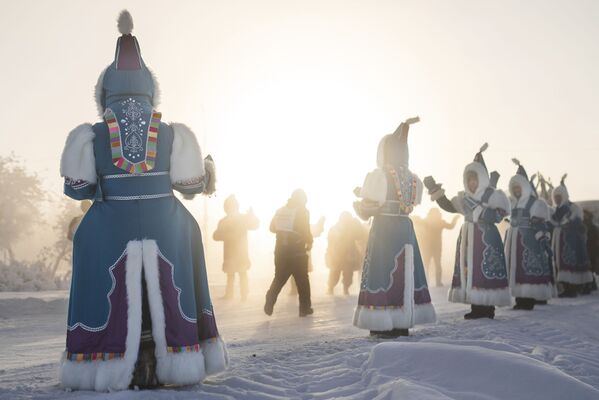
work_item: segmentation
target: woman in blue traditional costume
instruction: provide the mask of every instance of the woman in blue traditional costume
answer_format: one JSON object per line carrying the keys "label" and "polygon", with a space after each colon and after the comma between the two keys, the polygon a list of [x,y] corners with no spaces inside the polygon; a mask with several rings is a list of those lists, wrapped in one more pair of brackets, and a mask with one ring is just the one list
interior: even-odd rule
{"label": "woman in blue traditional costume", "polygon": [[444,189],[431,177],[426,177],[424,181],[432,200],[437,202],[440,207],[449,213],[461,213],[465,219],[457,242],[454,272],[451,286],[448,296],[450,302],[457,302],[471,305],[471,312],[464,315],[464,319],[495,318],[495,306],[509,306],[511,302],[503,243],[496,224],[509,214],[511,208],[508,197],[501,190],[495,189],[500,174],[494,172],[489,175],[482,154],[489,146],[485,143],[475,157],[474,161],[466,166],[463,175],[464,190],[451,200],[446,197]]}
{"label": "woman in blue traditional costume", "polygon": [[545,201],[539,198],[524,168],[517,159],[512,159],[518,167],[517,172],[510,180],[509,185],[510,199],[512,207],[510,222],[510,227],[507,232],[505,243],[506,262],[508,267],[510,290],[512,295],[515,299],[514,309],[532,310],[537,301],[546,301],[556,295],[553,275],[552,256],[550,241],[550,234],[547,228],[547,222],[549,218],[549,208]]}
{"label": "woman in blue traditional costume", "polygon": [[103,391],[122,390],[131,386],[152,387],[161,384],[192,384],[202,381],[207,375],[223,371],[227,364],[226,348],[218,333],[209,293],[201,235],[197,222],[173,194],[173,189],[190,196],[214,191],[214,167],[210,158],[204,160],[194,134],[183,124],[163,124],[160,112],[155,111],[158,101],[157,83],[141,57],[138,42],[131,34],[133,26],[131,16],[124,10],[117,21],[122,36],[117,41],[115,59],[100,76],[96,89],[96,99],[104,122],[79,125],[68,136],[61,160],[61,175],[65,178],[64,193],[77,200],[93,199],[94,203],[81,222],[74,237],[73,267],[68,316],[66,348],[60,365],[60,381],[65,388]]}
{"label": "woman in blue traditional costume", "polygon": [[403,122],[394,133],[383,137],[378,147],[377,162],[378,168],[368,174],[362,188],[355,191],[361,199],[353,205],[357,213],[364,221],[373,218],[367,246],[357,307],[355,311],[353,324],[358,328],[370,330],[371,335],[383,337],[407,336],[413,325],[436,322],[435,311],[431,301],[419,248],[412,221],[409,216],[415,206],[420,203],[422,194],[422,181],[408,169],[409,154],[407,140],[410,123],[418,122],[418,117]]}
{"label": "woman in blue traditional costume", "polygon": [[586,232],[583,222],[583,213],[581,207],[570,201],[568,191],[565,185],[566,174],[561,179],[560,185],[553,190],[553,200],[555,208],[552,212],[550,222],[553,228],[552,243],[558,284],[561,288],[560,297],[576,297],[579,292],[585,294],[589,292],[583,288],[589,283],[593,283],[593,277],[590,267],[590,261],[586,247]]}

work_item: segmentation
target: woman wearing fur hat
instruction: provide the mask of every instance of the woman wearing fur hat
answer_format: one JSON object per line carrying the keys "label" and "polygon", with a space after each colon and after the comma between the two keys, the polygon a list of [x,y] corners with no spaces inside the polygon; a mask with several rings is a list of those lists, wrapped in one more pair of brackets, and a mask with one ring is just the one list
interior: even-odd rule
{"label": "woman wearing fur hat", "polygon": [[118,40],[114,61],[101,73],[96,90],[96,98],[103,121],[94,125],[83,123],[69,134],[61,159],[61,175],[65,178],[64,193],[75,199],[94,199],[94,203],[81,222],[74,236],[73,269],[68,315],[66,349],[61,362],[60,381],[65,388],[103,391],[122,390],[131,386],[152,387],[162,384],[196,384],[210,374],[224,370],[227,363],[226,348],[218,333],[209,292],[200,230],[194,218],[173,194],[173,189],[190,196],[201,193],[209,194],[214,191],[214,168],[210,158],[204,160],[194,134],[185,125],[161,123],[161,114],[156,111],[158,90],[154,77],[143,61],[137,39],[130,34],[133,26],[130,14],[124,10],[119,17],[118,26],[122,35]]}
{"label": "woman wearing fur hat", "polygon": [[464,190],[451,200],[446,197],[443,188],[431,177],[425,178],[424,183],[428,190],[432,200],[437,202],[440,207],[449,213],[461,213],[465,219],[457,243],[454,272],[451,287],[449,291],[449,301],[471,304],[471,312],[464,315],[464,319],[494,318],[496,306],[509,306],[511,302],[503,243],[496,225],[510,212],[510,201],[501,190],[495,189],[500,174],[494,172],[489,175],[482,154],[489,146],[485,143],[475,157],[474,161],[466,166],[463,174]]}
{"label": "woman wearing fur hat", "polygon": [[576,204],[570,201],[568,191],[565,185],[565,179],[567,175],[563,176],[559,186],[554,189],[553,196],[555,207],[551,215],[550,222],[553,228],[552,246],[557,274],[557,282],[563,288],[559,297],[576,297],[578,292],[587,293],[582,289],[586,284],[591,283],[593,279],[586,247],[586,232],[582,221],[583,217],[582,209]]}
{"label": "woman wearing fur hat", "polygon": [[518,160],[513,160],[518,166],[517,174],[512,177],[509,183],[510,199],[512,206],[510,222],[510,227],[507,233],[505,244],[506,259],[509,273],[510,290],[516,301],[514,309],[533,310],[536,301],[545,301],[555,296],[555,287],[552,270],[552,255],[550,247],[550,235],[547,229],[547,222],[549,218],[549,208],[544,200],[538,198],[525,170]]}
{"label": "woman wearing fur hat", "polygon": [[422,260],[412,221],[409,216],[415,206],[420,203],[422,194],[422,181],[408,169],[409,155],[407,141],[409,125],[418,121],[418,117],[403,122],[394,133],[383,137],[379,145],[377,159],[378,168],[367,175],[363,186],[357,193],[362,200],[354,204],[357,213],[364,221],[373,218],[364,263],[358,303],[354,316],[354,325],[360,328],[369,330],[371,334],[383,337],[393,337],[410,334],[408,330],[416,324],[430,323],[436,320],[435,311],[431,301]]}

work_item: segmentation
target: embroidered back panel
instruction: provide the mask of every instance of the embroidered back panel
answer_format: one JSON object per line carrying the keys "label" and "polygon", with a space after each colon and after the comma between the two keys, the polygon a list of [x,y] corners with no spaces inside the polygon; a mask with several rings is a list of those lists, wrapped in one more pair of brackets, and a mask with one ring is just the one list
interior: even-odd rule
{"label": "embroidered back panel", "polygon": [[154,168],[157,150],[157,141],[161,118],[161,113],[154,110],[150,112],[134,99],[130,98],[121,102],[122,109],[116,112],[107,107],[104,117],[109,129],[112,163],[117,167],[130,173],[141,173],[149,171]]}

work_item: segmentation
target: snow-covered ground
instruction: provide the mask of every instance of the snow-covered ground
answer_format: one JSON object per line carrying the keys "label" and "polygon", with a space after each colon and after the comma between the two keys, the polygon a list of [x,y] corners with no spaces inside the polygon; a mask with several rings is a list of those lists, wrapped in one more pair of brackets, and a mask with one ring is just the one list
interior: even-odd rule
{"label": "snow-covered ground", "polygon": [[448,303],[445,299],[446,289],[433,289],[433,300],[437,308],[439,323],[415,328],[410,337],[393,340],[376,340],[350,325],[356,297],[330,297],[315,289],[314,302],[315,316],[303,319],[297,318],[296,299],[282,293],[272,318],[266,317],[261,310],[263,293],[255,293],[245,305],[215,299],[215,309],[220,331],[227,340],[231,362],[228,371],[194,387],[169,388],[153,391],[112,393],[66,392],[57,385],[57,359],[63,347],[67,300],[67,292],[15,293],[0,293],[0,399],[32,398],[37,399],[269,399],[436,399],[527,399],[599,399],[599,294],[573,299],[556,299],[546,306],[539,306],[532,312],[500,309],[495,320],[463,321],[466,306]]}

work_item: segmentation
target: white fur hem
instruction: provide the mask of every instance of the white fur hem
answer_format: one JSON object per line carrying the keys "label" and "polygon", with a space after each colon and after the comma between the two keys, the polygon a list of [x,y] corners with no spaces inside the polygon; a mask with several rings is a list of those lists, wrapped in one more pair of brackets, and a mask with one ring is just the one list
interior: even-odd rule
{"label": "white fur hem", "polygon": [[511,287],[511,293],[513,297],[532,298],[536,300],[548,300],[555,297],[556,288],[553,284],[547,283],[549,284],[513,284]]}
{"label": "white fur hem", "polygon": [[135,364],[137,360],[141,330],[141,295],[142,246],[140,241],[132,241],[127,244],[126,278],[128,309],[126,348],[124,358],[106,361],[78,362],[67,360],[64,352],[61,360],[60,371],[60,382],[63,387],[78,390],[91,390],[100,391],[123,390],[127,389],[131,381]]}
{"label": "white fur hem", "polygon": [[436,313],[434,307],[430,302],[426,304],[419,304],[414,306],[414,325],[434,323],[436,322]]}
{"label": "white fur hem", "polygon": [[407,329],[413,327],[412,314],[411,312],[405,310],[405,307],[399,308],[376,309],[372,309],[362,306],[358,306],[355,311],[354,316],[354,326],[363,329],[378,331],[389,331],[395,328],[402,329]]}
{"label": "white fur hem", "polygon": [[509,287],[498,289],[484,289],[472,288],[467,292],[466,299],[466,303],[471,304],[489,306],[509,306],[512,304],[512,300],[510,292]]}
{"label": "white fur hem", "polygon": [[558,271],[557,281],[572,284],[582,284],[589,283],[593,281],[593,276],[592,272],[588,271],[582,272],[581,273],[562,270]]}
{"label": "white fur hem", "polygon": [[77,127],[70,132],[67,138],[64,149],[62,153],[60,165],[60,173],[62,177],[68,177],[74,180],[84,180],[92,184],[96,183],[97,179],[95,164],[95,159],[93,147],[93,140],[95,136],[91,124],[85,123]]}
{"label": "white fur hem", "polygon": [[436,321],[436,317],[434,307],[430,304],[414,305],[414,257],[412,245],[406,245],[403,250],[405,255],[404,292],[403,307],[387,308],[372,308],[360,305],[355,309],[353,323],[357,328],[378,331],[388,331],[394,329],[408,329],[412,327],[416,324],[433,323]]}
{"label": "white fur hem", "polygon": [[215,340],[211,340],[200,342],[200,344],[204,358],[206,375],[213,375],[222,372],[227,368],[229,361],[228,353],[224,342],[220,337]]}
{"label": "white fur hem", "polygon": [[156,344],[157,374],[159,382],[165,384],[185,385],[199,383],[208,375],[223,371],[227,365],[227,356],[224,344],[220,338],[215,341],[207,341],[200,344],[202,352],[171,353],[167,351],[167,346],[165,328],[165,319],[159,280],[158,265],[158,247],[155,240],[143,240],[143,251],[144,269],[146,276],[150,309],[152,316],[152,334]]}
{"label": "white fur hem", "polygon": [[467,304],[466,299],[465,292],[463,289],[459,288],[453,288],[453,287],[449,289],[448,296],[448,300],[449,302],[458,303],[463,303]]}

